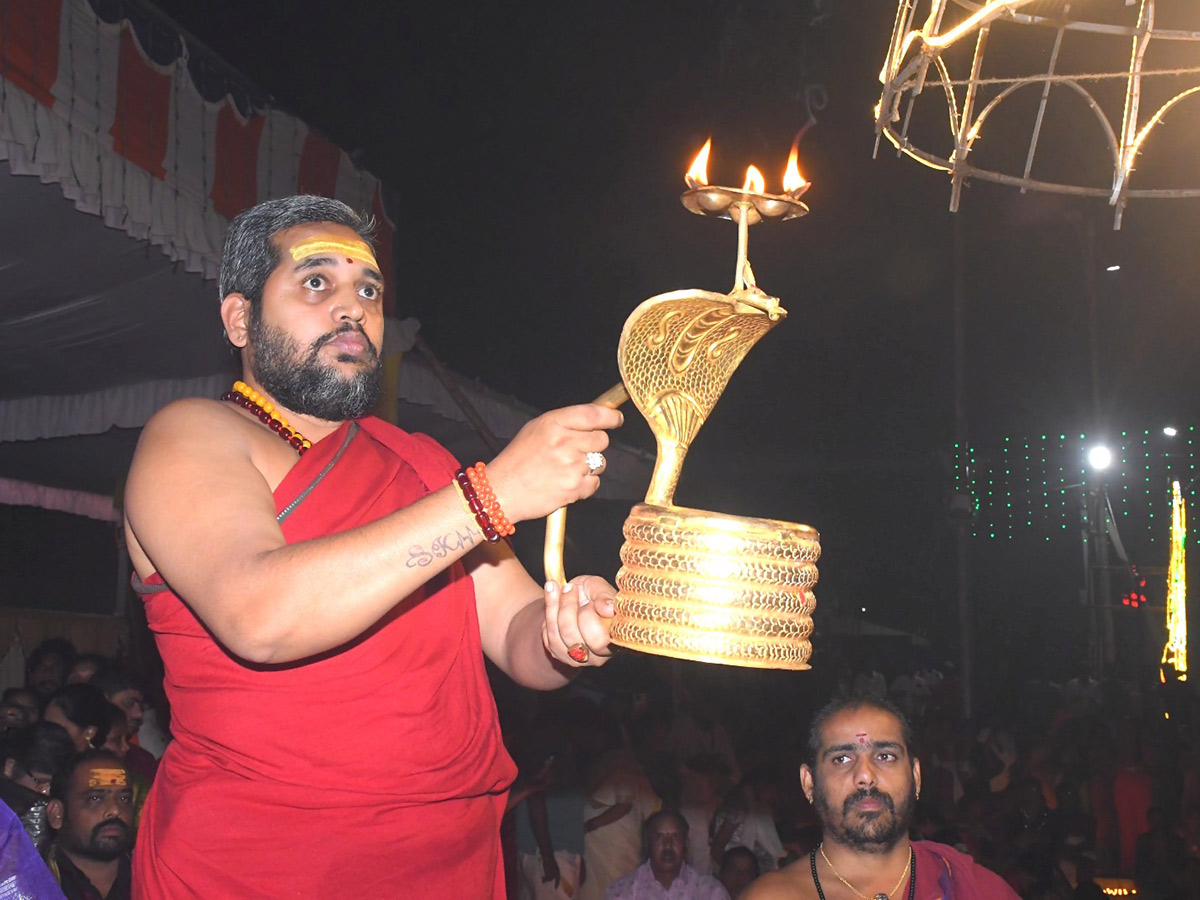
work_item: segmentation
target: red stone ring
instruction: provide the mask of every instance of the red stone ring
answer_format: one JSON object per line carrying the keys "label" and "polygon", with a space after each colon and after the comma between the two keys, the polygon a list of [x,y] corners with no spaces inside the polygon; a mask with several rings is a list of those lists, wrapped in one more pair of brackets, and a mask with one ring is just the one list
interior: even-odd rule
{"label": "red stone ring", "polygon": [[585,665],[591,657],[588,650],[583,643],[576,643],[567,648],[568,656],[575,662],[581,665]]}

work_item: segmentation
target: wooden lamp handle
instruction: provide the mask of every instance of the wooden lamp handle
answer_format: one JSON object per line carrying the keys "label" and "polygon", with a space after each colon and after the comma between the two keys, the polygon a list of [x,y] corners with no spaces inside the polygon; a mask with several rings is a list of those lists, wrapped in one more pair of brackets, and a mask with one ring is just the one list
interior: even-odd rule
{"label": "wooden lamp handle", "polygon": [[[544,565],[546,581],[551,581],[561,584],[566,584],[567,580],[564,569],[563,551],[565,540],[566,518],[566,506],[550,514],[546,521],[546,535],[544,549]],[[623,382],[614,386],[595,399],[593,403],[613,409],[620,407],[630,396]]]}

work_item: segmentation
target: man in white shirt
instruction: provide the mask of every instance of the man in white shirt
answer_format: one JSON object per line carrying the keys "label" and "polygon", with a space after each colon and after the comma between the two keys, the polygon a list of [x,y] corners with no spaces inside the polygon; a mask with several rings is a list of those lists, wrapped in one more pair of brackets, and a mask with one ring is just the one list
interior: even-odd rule
{"label": "man in white shirt", "polygon": [[663,810],[653,814],[646,820],[644,833],[648,859],[634,871],[612,883],[604,896],[605,900],[729,900],[729,896],[721,882],[710,876],[699,873],[686,863],[688,839],[688,826],[686,820],[676,812]]}

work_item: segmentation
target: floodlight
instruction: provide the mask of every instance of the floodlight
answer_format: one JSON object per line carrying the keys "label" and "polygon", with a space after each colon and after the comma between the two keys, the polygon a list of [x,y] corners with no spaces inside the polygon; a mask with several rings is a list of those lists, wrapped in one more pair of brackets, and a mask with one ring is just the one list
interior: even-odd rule
{"label": "floodlight", "polygon": [[1108,468],[1112,461],[1112,453],[1110,449],[1103,445],[1098,445],[1091,448],[1088,452],[1088,462],[1091,467],[1098,471]]}

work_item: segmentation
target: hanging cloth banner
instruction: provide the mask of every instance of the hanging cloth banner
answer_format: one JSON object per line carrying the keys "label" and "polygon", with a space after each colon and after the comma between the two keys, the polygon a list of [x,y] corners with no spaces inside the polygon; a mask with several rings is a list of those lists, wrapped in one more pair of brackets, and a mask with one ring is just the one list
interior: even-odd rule
{"label": "hanging cloth banner", "polygon": [[391,265],[393,224],[383,211],[379,179],[357,168],[348,155],[299,120],[269,107],[269,100],[201,46],[191,46],[160,17],[136,4],[110,4],[80,0],[0,0],[0,156],[13,174],[37,176],[42,183],[56,183],[80,211],[102,216],[107,225],[160,247],[168,257],[209,278],[216,277],[224,231],[231,217],[261,200],[304,192],[336,198],[380,220],[378,252],[386,274]]}

